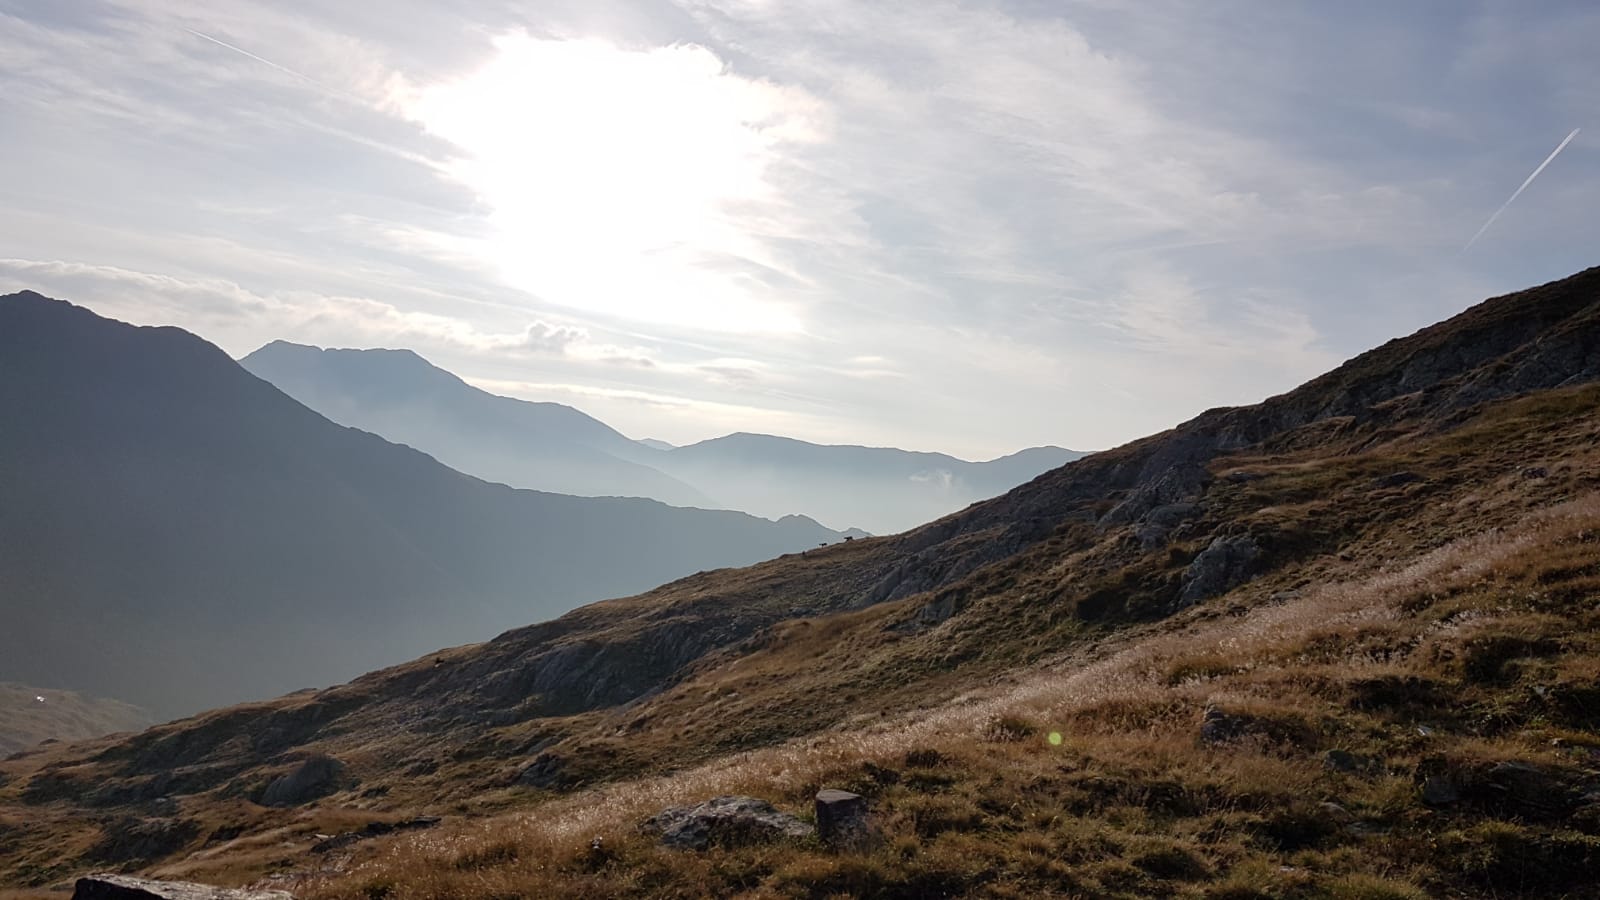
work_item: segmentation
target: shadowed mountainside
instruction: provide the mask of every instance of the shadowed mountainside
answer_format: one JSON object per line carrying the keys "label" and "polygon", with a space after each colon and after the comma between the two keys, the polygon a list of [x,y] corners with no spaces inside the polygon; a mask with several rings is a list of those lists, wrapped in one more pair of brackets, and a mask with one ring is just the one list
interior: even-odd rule
{"label": "shadowed mountainside", "polygon": [[[1212,410],[1170,431],[1074,462],[1001,496],[902,535],[843,543],[733,571],[704,573],[320,691],[210,713],[126,739],[45,750],[0,766],[0,809],[14,824],[8,871],[42,885],[87,864],[48,848],[105,841],[107,815],[147,822],[149,803],[172,796],[189,835],[131,866],[240,882],[272,869],[318,899],[426,890],[432,896],[697,894],[983,896],[998,884],[1016,896],[1416,897],[1433,895],[1580,896],[1600,855],[1600,811],[1583,799],[1600,791],[1593,661],[1600,648],[1594,544],[1600,519],[1600,269],[1481,304],[1454,318],[1376,349],[1295,390],[1249,407]],[[824,784],[867,793],[886,835],[879,850],[843,857],[810,845],[688,855],[655,847],[635,826],[662,804],[752,792],[794,809]],[[463,816],[430,839],[377,838],[330,862],[282,849],[357,817],[399,818],[421,810]],[[251,801],[311,754],[330,754],[348,765],[349,779],[288,819]],[[216,826],[233,835],[205,849],[200,833]]]}
{"label": "shadowed mountainside", "polygon": [[368,668],[556,614],[596,598],[638,590],[697,569],[739,565],[836,539],[839,535],[799,516],[773,522],[737,513],[672,508],[651,500],[578,498],[512,489],[459,474],[418,452],[330,422],[244,370],[217,348],[180,329],[131,327],[31,292],[0,299],[0,583],[6,599],[7,626],[0,630],[0,677],[115,695],[165,715],[342,680]]}

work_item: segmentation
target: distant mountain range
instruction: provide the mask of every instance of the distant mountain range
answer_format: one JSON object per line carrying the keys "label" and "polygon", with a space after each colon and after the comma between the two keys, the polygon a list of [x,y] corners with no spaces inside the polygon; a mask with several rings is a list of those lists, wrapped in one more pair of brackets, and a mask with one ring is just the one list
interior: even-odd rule
{"label": "distant mountain range", "polygon": [[988,462],[969,462],[945,454],[847,445],[820,445],[772,435],[738,433],[670,450],[651,462],[677,478],[698,486],[734,507],[763,515],[775,510],[801,511],[835,525],[850,524],[878,534],[897,533],[997,495],[1087,454],[1054,446],[1032,448]]}
{"label": "distant mountain range", "polygon": [[506,398],[480,390],[408,350],[326,350],[276,340],[239,361],[244,368],[330,419],[420,449],[459,471],[512,486],[582,496],[648,497],[677,506],[716,507],[716,503],[696,489],[632,458],[659,452],[629,439],[598,420],[566,405]]}
{"label": "distant mountain range", "polygon": [[874,533],[896,533],[1001,493],[1084,454],[1059,447],[1037,447],[988,462],[970,462],[943,454],[854,446],[826,446],[770,435],[739,433],[678,448],[657,440],[630,440],[598,420],[561,404],[528,402],[489,394],[406,350],[327,350],[279,341],[271,343],[241,360],[241,365],[332,420],[419,448],[461,471],[514,486],[581,495],[641,495],[677,505],[736,509],[772,518],[799,512],[835,527],[855,526]]}
{"label": "distant mountain range", "polygon": [[[131,701],[164,716],[341,680],[368,669],[560,613],[586,602],[641,590],[698,570],[746,564],[842,537],[802,516],[770,521],[739,513],[675,508],[653,500],[581,498],[514,489],[457,473],[422,453],[334,423],[246,371],[218,348],[178,328],[137,328],[28,291],[0,297],[0,542],[0,679],[85,691]],[[544,416],[570,418],[562,434],[586,433],[603,442],[609,430],[561,407],[527,404]],[[617,461],[616,470],[672,487],[670,478]],[[420,360],[400,371],[427,373]]]}

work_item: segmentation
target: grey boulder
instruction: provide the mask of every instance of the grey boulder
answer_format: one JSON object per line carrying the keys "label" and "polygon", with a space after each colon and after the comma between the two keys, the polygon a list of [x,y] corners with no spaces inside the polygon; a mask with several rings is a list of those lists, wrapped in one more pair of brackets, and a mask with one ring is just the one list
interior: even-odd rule
{"label": "grey boulder", "polygon": [[854,793],[836,789],[823,789],[815,796],[815,811],[818,835],[824,844],[833,849],[863,849],[872,842],[874,836],[869,820],[866,798]]}
{"label": "grey boulder", "polygon": [[640,827],[647,833],[659,834],[662,845],[680,849],[703,850],[713,845],[741,845],[807,838],[813,834],[812,827],[796,817],[779,811],[768,802],[756,798],[741,796],[722,796],[694,806],[668,808],[646,820]]}
{"label": "grey boulder", "polygon": [[1183,575],[1179,606],[1185,606],[1223,594],[1247,580],[1254,572],[1254,566],[1262,549],[1250,535],[1218,536],[1191,563]]}
{"label": "grey boulder", "polygon": [[304,760],[295,770],[272,781],[263,793],[260,802],[263,806],[284,807],[300,805],[335,792],[343,786],[345,771],[344,765],[338,759],[322,754],[313,754]]}

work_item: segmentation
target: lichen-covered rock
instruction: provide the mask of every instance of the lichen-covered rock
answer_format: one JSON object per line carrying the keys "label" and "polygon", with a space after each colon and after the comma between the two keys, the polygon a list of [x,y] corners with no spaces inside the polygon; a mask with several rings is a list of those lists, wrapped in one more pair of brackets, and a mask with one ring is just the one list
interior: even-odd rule
{"label": "lichen-covered rock", "polygon": [[220,888],[196,883],[163,881],[113,874],[97,874],[78,879],[71,900],[294,900],[288,892],[272,890],[263,891]]}
{"label": "lichen-covered rock", "polygon": [[724,796],[709,800],[696,806],[668,808],[646,820],[640,827],[648,833],[659,834],[662,845],[680,849],[703,850],[712,845],[733,846],[784,840],[803,839],[813,834],[813,828],[798,818],[779,811],[766,801],[746,796]]}
{"label": "lichen-covered rock", "polygon": [[1326,770],[1352,774],[1371,775],[1381,774],[1383,767],[1382,761],[1373,758],[1334,748],[1324,754],[1323,765]]}
{"label": "lichen-covered rock", "polygon": [[1192,562],[1183,575],[1179,606],[1185,606],[1223,594],[1247,580],[1254,571],[1254,565],[1261,552],[1259,545],[1251,535],[1218,536]]}
{"label": "lichen-covered rock", "polygon": [[548,752],[541,752],[517,774],[516,782],[525,786],[542,789],[554,789],[565,785],[570,781],[565,771],[565,760],[558,755]]}
{"label": "lichen-covered rock", "polygon": [[272,781],[263,793],[260,802],[266,806],[283,807],[300,805],[335,792],[343,786],[345,768],[343,764],[335,758],[322,754],[313,754],[303,761],[295,770]]}
{"label": "lichen-covered rock", "polygon": [[1134,532],[1142,548],[1147,551],[1154,550],[1166,545],[1174,530],[1181,524],[1199,514],[1201,507],[1195,503],[1172,503],[1149,510],[1135,527]]}

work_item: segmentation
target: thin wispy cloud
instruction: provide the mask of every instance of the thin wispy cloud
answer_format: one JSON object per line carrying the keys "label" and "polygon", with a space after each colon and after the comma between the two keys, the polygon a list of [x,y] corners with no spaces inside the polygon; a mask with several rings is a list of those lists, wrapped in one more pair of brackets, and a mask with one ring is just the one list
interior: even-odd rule
{"label": "thin wispy cloud", "polygon": [[[1600,168],[1569,136],[1467,244],[1452,237],[1504,172],[1525,165],[1523,135],[1572,127],[1600,76],[1600,17],[1579,5],[1553,4],[1532,15],[1440,7],[1402,22],[1362,10],[1167,3],[888,2],[712,0],[550,0],[537,13],[500,3],[286,6],[228,0],[180,9],[160,0],[109,0],[94,6],[15,0],[0,15],[0,226],[9,236],[0,281],[64,296],[127,319],[185,325],[239,354],[276,337],[340,346],[409,345],[446,367],[487,383],[563,386],[560,395],[626,431],[683,442],[738,430],[771,430],[847,443],[896,444],[986,458],[1036,443],[1102,447],[1169,425],[1206,407],[1261,399],[1377,342],[1445,316],[1475,299],[1589,266]],[[1528,190],[1559,153],[1563,191]],[[1498,224],[1511,204],[1540,213],[1525,229]]]}

